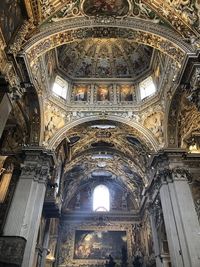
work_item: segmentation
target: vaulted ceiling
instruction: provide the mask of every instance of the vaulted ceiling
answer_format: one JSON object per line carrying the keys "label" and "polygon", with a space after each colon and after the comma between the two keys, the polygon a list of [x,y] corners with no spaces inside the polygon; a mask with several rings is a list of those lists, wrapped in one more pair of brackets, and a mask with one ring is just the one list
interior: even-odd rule
{"label": "vaulted ceiling", "polygon": [[[100,177],[116,180],[139,197],[143,188],[148,181],[146,174],[148,160],[152,152],[168,145],[175,145],[174,128],[175,123],[170,126],[171,132],[167,135],[167,118],[171,99],[179,84],[189,54],[195,57],[200,46],[199,38],[200,28],[200,6],[199,1],[182,0],[120,0],[116,1],[106,0],[26,0],[3,0],[1,4],[0,15],[1,60],[0,69],[11,82],[13,88],[25,87],[14,96],[20,98],[15,108],[18,113],[21,109],[23,114],[16,119],[19,123],[29,125],[29,120],[33,122],[32,127],[27,127],[27,131],[31,137],[24,136],[18,131],[24,126],[13,128],[12,135],[6,135],[5,144],[6,149],[19,146],[18,136],[23,136],[19,142],[25,144],[31,140],[52,149],[58,149],[63,140],[69,145],[70,149],[65,167],[65,185],[68,193],[66,197],[68,201],[83,182]],[[96,89],[95,84],[87,85],[86,89],[90,90],[90,97],[86,103],[71,103],[70,92],[67,101],[53,97],[51,89],[56,75],[60,75],[68,80],[70,87],[74,81],[83,81],[89,83],[93,80],[107,83],[108,89],[112,91],[112,101],[103,102],[95,102],[93,98]],[[121,103],[119,99],[120,90],[125,81],[129,80],[128,86],[135,86],[135,81],[146,77],[151,74],[153,75],[158,88],[157,94],[149,100]],[[185,127],[180,119],[179,124],[181,128],[179,134],[190,140],[192,131],[190,126]],[[8,122],[15,122],[15,116],[13,111]],[[176,121],[177,113],[171,112],[173,119],[169,123]],[[199,129],[199,122],[192,128]],[[35,91],[34,102],[32,94],[33,87]],[[196,117],[200,117],[194,106]],[[183,109],[181,115],[183,119],[185,114]],[[138,98],[138,90],[134,97]],[[120,85],[115,84],[120,80]],[[15,78],[17,74],[21,78]],[[21,97],[25,91],[25,96]],[[25,111],[30,110],[30,114]]]}

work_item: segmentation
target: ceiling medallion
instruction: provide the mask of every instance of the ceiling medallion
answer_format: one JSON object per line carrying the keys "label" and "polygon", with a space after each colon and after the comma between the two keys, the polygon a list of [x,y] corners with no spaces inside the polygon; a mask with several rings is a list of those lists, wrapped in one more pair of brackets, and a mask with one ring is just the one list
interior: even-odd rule
{"label": "ceiling medallion", "polygon": [[131,8],[131,4],[130,4],[129,0],[83,0],[81,4],[82,9],[84,14],[88,16],[109,16],[122,17],[126,16],[129,12]]}

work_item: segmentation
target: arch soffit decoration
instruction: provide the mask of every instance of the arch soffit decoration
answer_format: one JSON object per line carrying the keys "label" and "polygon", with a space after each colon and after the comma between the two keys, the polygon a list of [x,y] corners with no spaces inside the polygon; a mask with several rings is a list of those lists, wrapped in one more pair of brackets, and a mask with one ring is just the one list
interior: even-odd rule
{"label": "arch soffit decoration", "polygon": [[165,27],[148,22],[148,28],[145,22],[137,19],[125,20],[119,20],[104,22],[99,22],[94,19],[89,20],[82,17],[72,19],[71,21],[50,26],[42,31],[27,42],[22,52],[24,54],[26,54],[27,58],[31,65],[32,65],[37,58],[48,51],[58,46],[75,41],[81,40],[85,38],[123,38],[150,46],[166,54],[177,62],[180,67],[186,58],[186,54],[194,54],[195,52],[193,47],[182,40],[179,35],[171,30],[165,28]]}
{"label": "arch soffit decoration", "polygon": [[[113,156],[113,158],[109,159],[104,159],[107,163],[105,167],[106,167],[108,171],[108,166],[111,173],[114,169],[117,170],[119,170],[122,165],[125,166],[129,166],[133,172],[137,173],[139,176],[144,177],[144,170],[141,170],[137,164],[138,163],[133,162],[130,158],[126,157],[123,155],[118,151],[111,151],[111,153]],[[98,159],[92,159],[92,156],[96,154],[94,151],[94,153],[90,153],[86,152],[86,154],[83,154],[78,156],[74,159],[65,165],[65,173],[66,173],[73,169],[75,166],[83,164],[87,161],[90,166],[89,168],[89,172],[93,171],[91,170],[97,168],[96,165]],[[113,166],[115,167],[113,168],[109,168]],[[123,172],[124,174],[124,169]]]}
{"label": "arch soffit decoration", "polygon": [[47,149],[56,149],[57,147],[60,143],[67,135],[67,131],[68,131],[72,128],[86,122],[89,122],[103,119],[105,120],[123,123],[131,127],[137,131],[141,135],[140,137],[149,148],[151,150],[155,152],[159,150],[160,149],[159,144],[158,142],[150,131],[140,124],[136,122],[120,117],[114,116],[109,116],[101,118],[102,117],[96,116],[92,116],[90,117],[82,118],[72,122],[66,125],[61,129],[55,133],[53,137],[49,140],[48,144]]}
{"label": "arch soffit decoration", "polygon": [[[136,195],[138,195],[141,189],[140,185],[137,183],[137,179],[128,177],[125,173],[117,171],[117,176],[113,171],[113,169],[109,168],[105,170],[109,172],[113,175],[112,176],[105,180],[104,183],[113,182],[119,185],[126,190],[130,192],[131,192],[132,198],[133,200]],[[66,193],[64,199],[63,204],[64,202],[63,208],[65,209],[72,198],[75,196],[76,192],[80,191],[81,187],[84,187],[86,184],[91,183],[91,178],[93,184],[99,184],[98,180],[96,181],[90,177],[90,173],[91,174],[93,170],[89,170],[91,171],[84,172],[84,176],[77,177],[77,178],[73,180],[70,184],[67,184],[67,195]],[[148,180],[142,179],[143,183],[146,184]]]}

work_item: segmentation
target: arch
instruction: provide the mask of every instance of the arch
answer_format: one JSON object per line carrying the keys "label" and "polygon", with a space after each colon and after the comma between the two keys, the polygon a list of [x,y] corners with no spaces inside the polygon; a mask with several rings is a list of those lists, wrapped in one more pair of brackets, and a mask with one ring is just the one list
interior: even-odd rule
{"label": "arch", "polygon": [[70,130],[72,128],[86,122],[89,122],[103,119],[104,120],[106,119],[111,121],[123,123],[133,128],[138,131],[141,135],[141,140],[142,138],[147,145],[147,146],[154,151],[158,151],[160,147],[158,142],[150,131],[140,124],[136,122],[120,117],[112,115],[111,115],[104,117],[96,116],[92,116],[78,119],[78,120],[71,122],[55,133],[55,134],[49,141],[47,147],[47,149],[55,149],[58,145],[66,136],[66,132]]}
{"label": "arch", "polygon": [[98,21],[94,19],[89,20],[83,17],[78,18],[74,18],[61,23],[56,23],[53,26],[49,25],[41,32],[33,37],[25,46],[22,52],[27,54],[27,59],[32,62],[46,52],[58,46],[75,41],[87,38],[122,38],[147,45],[159,50],[175,60],[180,65],[184,60],[187,53],[191,54],[195,52],[192,46],[181,40],[175,32],[165,27],[148,22],[148,28],[147,30],[146,22],[133,18],[126,20],[118,20]]}
{"label": "arch", "polygon": [[102,184],[100,184],[94,188],[93,195],[93,211],[102,211],[100,212],[109,211],[110,209],[110,195],[108,187]]}

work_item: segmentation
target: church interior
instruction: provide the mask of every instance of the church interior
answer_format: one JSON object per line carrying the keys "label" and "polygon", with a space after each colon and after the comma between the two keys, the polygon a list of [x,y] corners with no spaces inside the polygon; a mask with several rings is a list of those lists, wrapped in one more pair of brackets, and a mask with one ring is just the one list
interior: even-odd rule
{"label": "church interior", "polygon": [[0,0],[0,267],[171,267],[200,267],[200,0]]}

